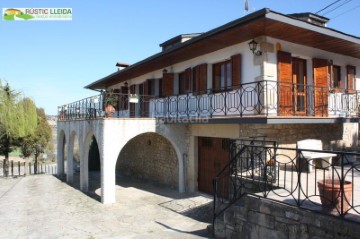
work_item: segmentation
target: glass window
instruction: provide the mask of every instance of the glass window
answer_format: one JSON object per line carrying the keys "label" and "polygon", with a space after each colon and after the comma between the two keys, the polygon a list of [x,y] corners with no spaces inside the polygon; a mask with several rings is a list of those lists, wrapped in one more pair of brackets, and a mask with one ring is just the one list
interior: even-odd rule
{"label": "glass window", "polygon": [[221,91],[228,90],[232,88],[232,68],[231,61],[229,60],[224,62],[218,63],[213,65],[213,89],[216,91]]}
{"label": "glass window", "polygon": [[178,85],[179,93],[180,94],[186,94],[185,78],[185,73],[183,72],[181,73],[179,73],[178,77],[179,87]]}
{"label": "glass window", "polygon": [[341,86],[341,67],[336,65],[334,65],[333,68],[333,88],[340,88]]}

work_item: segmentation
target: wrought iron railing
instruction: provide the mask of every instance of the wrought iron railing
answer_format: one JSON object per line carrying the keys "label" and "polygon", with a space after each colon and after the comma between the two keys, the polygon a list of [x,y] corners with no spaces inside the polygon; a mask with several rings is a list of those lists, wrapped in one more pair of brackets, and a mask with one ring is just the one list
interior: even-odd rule
{"label": "wrought iron railing", "polygon": [[[248,142],[240,141],[232,141],[230,148],[230,158],[229,162],[223,170],[215,177],[213,182],[214,190],[214,220],[224,213],[229,207],[240,200],[244,196],[249,194],[259,197],[267,198],[271,200],[312,210],[325,212],[343,217],[348,214],[360,215],[360,192],[359,188],[360,182],[360,164],[355,159],[360,158],[360,154],[351,152],[345,152],[335,151],[294,149],[278,147],[275,142],[264,142],[252,140]],[[332,161],[329,161],[326,157],[317,159],[312,161],[306,160],[304,156],[305,152],[311,152],[319,154],[333,154]],[[309,168],[309,166],[314,168],[311,172],[304,170]]]}
{"label": "wrought iron railing", "polygon": [[63,105],[58,107],[58,119],[61,120],[93,119],[100,118],[109,117],[118,118],[141,117],[151,117],[150,106],[150,101],[154,101],[155,97],[146,95],[137,95],[114,93],[110,93],[115,100],[111,102],[115,110],[111,112],[107,112],[107,103],[106,92],[95,96],[90,97],[68,104]]}
{"label": "wrought iron railing", "polygon": [[[124,118],[129,117],[181,118],[195,118],[204,117],[209,118],[229,116],[235,116],[239,117],[259,115],[268,116],[308,116],[331,117],[359,117],[360,95],[360,91],[347,91],[343,89],[333,89],[325,87],[277,82],[278,81],[260,81],[233,86],[231,89],[219,89],[215,90],[211,89],[204,91],[164,97],[133,95],[138,97],[138,103],[131,103],[131,94],[112,93],[116,100],[114,117]],[[106,117],[106,91],[102,94],[91,97],[69,104],[64,105],[59,107],[59,120],[65,120]]]}

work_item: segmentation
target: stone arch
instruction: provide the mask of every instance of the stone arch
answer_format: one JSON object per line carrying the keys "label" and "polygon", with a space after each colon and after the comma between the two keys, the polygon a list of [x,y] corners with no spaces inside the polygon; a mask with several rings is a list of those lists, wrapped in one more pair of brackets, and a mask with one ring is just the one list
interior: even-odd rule
{"label": "stone arch", "polygon": [[[99,142],[97,138],[97,136],[91,128],[86,134],[84,138],[83,143],[80,143],[80,187],[82,191],[88,191],[89,189],[89,155],[90,145],[93,139],[94,138],[97,143]],[[102,163],[102,149],[101,151],[98,147],[99,152],[100,166]]]}
{"label": "stone arch", "polygon": [[133,137],[126,142],[122,148],[119,154],[116,162],[115,171],[118,175],[130,175],[142,179],[173,187],[180,190],[183,183],[182,181],[181,173],[182,159],[177,148],[170,139],[162,134],[155,132],[144,132]]}

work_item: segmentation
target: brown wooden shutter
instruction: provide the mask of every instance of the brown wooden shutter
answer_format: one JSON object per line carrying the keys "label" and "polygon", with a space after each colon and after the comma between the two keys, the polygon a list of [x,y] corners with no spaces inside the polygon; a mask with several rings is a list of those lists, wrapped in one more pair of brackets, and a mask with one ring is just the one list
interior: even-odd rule
{"label": "brown wooden shutter", "polygon": [[193,68],[192,73],[193,92],[196,93],[202,93],[206,92],[207,88],[207,65],[205,62],[204,64],[198,65]]}
{"label": "brown wooden shutter", "polygon": [[351,93],[355,91],[356,89],[356,67],[354,66],[348,65],[346,66],[347,72],[347,90]]}
{"label": "brown wooden shutter", "polygon": [[195,66],[192,70],[192,92],[195,93],[199,91],[199,66]]}
{"label": "brown wooden shutter", "polygon": [[313,61],[313,66],[314,88],[314,106],[315,116],[325,116],[325,118],[328,114],[328,87],[329,77],[328,79],[329,73],[329,64],[328,60],[324,59],[318,59],[314,58]]}
{"label": "brown wooden shutter", "polygon": [[242,55],[239,54],[231,56],[232,72],[232,88],[234,89],[239,88],[239,87],[241,83],[241,56]]}
{"label": "brown wooden shutter", "polygon": [[174,74],[172,73],[165,73],[163,74],[162,87],[162,93],[164,97],[173,95],[174,81]]}
{"label": "brown wooden shutter", "polygon": [[199,65],[199,91],[202,93],[206,93],[207,87],[207,64],[201,64],[203,65]]}
{"label": "brown wooden shutter", "polygon": [[191,68],[187,68],[185,71],[185,89],[186,93],[189,93],[191,90]]}
{"label": "brown wooden shutter", "polygon": [[292,62],[291,53],[280,51],[279,50],[277,54],[278,62],[278,78],[279,84],[278,91],[279,98],[278,102],[279,106],[278,113],[281,116],[293,115],[294,113],[293,87],[292,86]]}

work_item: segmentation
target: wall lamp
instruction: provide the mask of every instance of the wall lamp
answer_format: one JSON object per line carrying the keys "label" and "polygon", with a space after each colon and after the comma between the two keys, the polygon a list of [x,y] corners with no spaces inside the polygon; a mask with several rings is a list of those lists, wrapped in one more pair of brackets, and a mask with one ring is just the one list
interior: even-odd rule
{"label": "wall lamp", "polygon": [[258,51],[257,48],[258,43],[253,39],[248,43],[249,45],[250,50],[254,53],[253,54],[258,56],[262,55],[262,53],[259,49]]}

